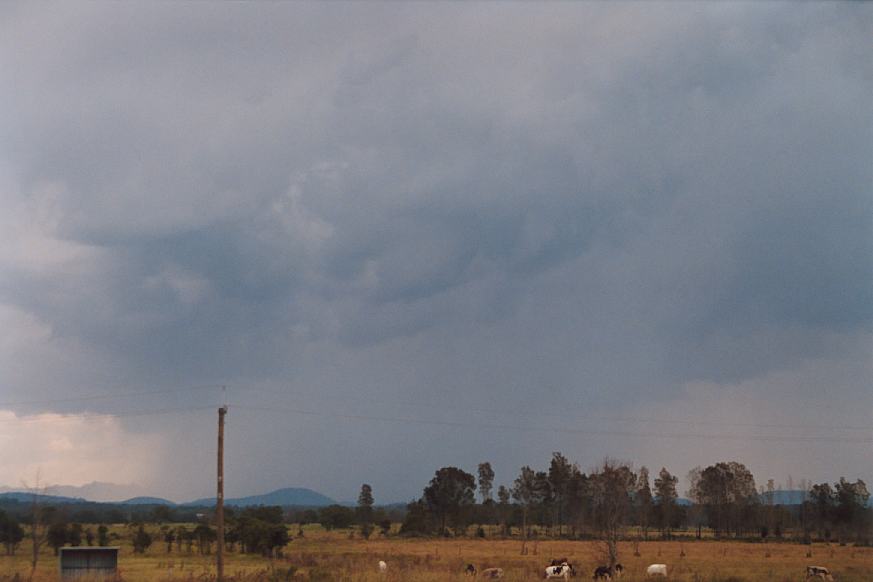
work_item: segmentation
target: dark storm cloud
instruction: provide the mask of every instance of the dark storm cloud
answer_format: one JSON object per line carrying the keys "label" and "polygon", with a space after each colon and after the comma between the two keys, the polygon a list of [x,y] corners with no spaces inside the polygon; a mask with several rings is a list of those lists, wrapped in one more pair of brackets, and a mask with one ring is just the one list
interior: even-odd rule
{"label": "dark storm cloud", "polygon": [[[834,371],[839,361],[857,372],[834,379],[836,391],[866,403],[873,298],[871,214],[871,68],[865,54],[867,5],[353,5],[5,6],[0,47],[3,82],[0,160],[8,249],[1,257],[0,297],[15,339],[1,357],[16,362],[2,388],[12,396],[84,394],[98,386],[187,385],[213,381],[301,395],[316,407],[369,407],[399,415],[456,413],[401,408],[404,401],[541,411],[549,401],[602,410],[693,400],[701,417],[719,398],[689,395],[698,385],[754,392],[766,408],[768,390],[790,400],[783,376],[811,366]],[[252,451],[287,435],[336,460],[330,471],[296,457],[299,472],[277,471],[271,485],[305,478],[341,483],[333,493],[345,497],[364,470],[365,451],[343,451],[355,433],[378,466],[387,467],[403,441],[423,480],[436,463],[468,462],[491,454],[507,471],[565,445],[573,457],[633,450],[633,441],[575,443],[544,437],[522,450],[496,437],[455,461],[471,430],[440,443],[411,427],[340,426],[330,435],[314,436],[306,419],[287,425],[264,425],[242,437],[238,460],[253,476],[266,461]],[[413,479],[388,490],[399,497],[419,487]],[[263,393],[249,393],[245,401],[270,401]],[[742,451],[760,462],[765,453]]]}

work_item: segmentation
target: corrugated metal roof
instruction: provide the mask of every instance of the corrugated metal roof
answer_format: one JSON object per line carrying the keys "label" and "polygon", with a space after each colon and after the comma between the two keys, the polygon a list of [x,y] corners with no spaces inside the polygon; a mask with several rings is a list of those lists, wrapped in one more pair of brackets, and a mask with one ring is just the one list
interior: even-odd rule
{"label": "corrugated metal roof", "polygon": [[67,547],[59,548],[59,562],[61,578],[65,580],[83,577],[115,576],[117,569],[119,547],[103,547],[82,546],[78,547]]}

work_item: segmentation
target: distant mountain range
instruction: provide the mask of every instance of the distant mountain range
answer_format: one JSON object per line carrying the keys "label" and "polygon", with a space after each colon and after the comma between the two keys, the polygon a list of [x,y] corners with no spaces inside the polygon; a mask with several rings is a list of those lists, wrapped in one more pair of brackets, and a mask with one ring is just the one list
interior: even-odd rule
{"label": "distant mountain range", "polygon": [[[63,496],[49,495],[38,495],[37,498],[40,503],[59,504],[68,504],[95,503],[83,498],[75,498]],[[0,500],[9,500],[21,503],[30,503],[33,499],[33,494],[29,492],[15,491],[0,493]]]}
{"label": "distant mountain range", "polygon": [[174,502],[163,498],[144,496],[139,496],[119,502],[122,505],[162,505],[173,506],[178,505]]}
{"label": "distant mountain range", "polygon": [[[336,504],[336,501],[322,494],[306,488],[283,488],[266,494],[237,498],[225,498],[225,505],[242,507],[263,505],[274,506],[297,506],[320,507]],[[215,502],[215,497],[209,497],[182,504],[188,506],[212,506]]]}
{"label": "distant mountain range", "polygon": [[[117,502],[121,500],[147,495],[148,491],[144,487],[133,484],[118,484],[94,481],[80,486],[62,485],[50,485],[45,488],[47,494],[63,497],[80,498],[92,501],[105,502]],[[0,486],[0,493],[7,492],[19,492],[23,490],[19,487]]]}
{"label": "distant mountain range", "polygon": [[[265,494],[236,498],[225,498],[225,505],[242,507],[263,505],[280,506],[321,507],[338,503],[329,497],[307,488],[283,488]],[[112,503],[120,505],[159,505],[192,507],[197,506],[209,507],[215,505],[215,497],[203,498],[179,504],[163,498],[147,496],[137,496],[121,501],[97,501],[83,496],[49,495],[39,495],[40,500],[45,503],[62,504],[77,504],[93,502],[104,503]],[[26,503],[32,501],[32,493],[4,487],[5,492],[0,493],[0,500],[10,500]],[[53,492],[61,488],[51,487]],[[71,487],[65,487],[64,490],[75,489]]]}

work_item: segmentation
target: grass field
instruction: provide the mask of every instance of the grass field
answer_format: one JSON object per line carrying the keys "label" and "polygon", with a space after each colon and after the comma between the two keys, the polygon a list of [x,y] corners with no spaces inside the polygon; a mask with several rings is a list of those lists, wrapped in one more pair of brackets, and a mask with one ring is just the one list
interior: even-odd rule
{"label": "grass field", "polygon": [[[227,555],[225,571],[229,578],[247,582],[262,582],[284,580],[279,571],[292,565],[298,569],[295,580],[344,581],[413,581],[470,580],[461,573],[466,563],[474,563],[477,568],[502,567],[507,581],[542,579],[544,568],[552,558],[568,557],[578,568],[578,580],[590,580],[594,568],[602,562],[599,543],[587,541],[549,541],[527,542],[528,555],[521,555],[521,541],[514,540],[463,539],[439,540],[394,538],[350,539],[347,531],[326,532],[317,527],[306,527],[304,538],[298,537],[287,546],[282,559],[270,560],[262,557],[232,553]],[[635,556],[630,542],[620,544],[620,560],[627,569],[621,580],[631,582],[645,579],[645,567],[652,563],[666,563],[672,580],[687,582],[784,582],[805,580],[805,565],[822,565],[830,568],[839,582],[873,582],[873,548],[816,544],[812,546],[783,543],[762,544],[724,541],[674,542],[639,542],[639,557]],[[118,564],[125,582],[208,581],[214,578],[214,556],[167,553],[164,544],[155,543],[145,555],[133,555],[129,543],[123,541]],[[15,556],[0,556],[0,580],[12,580],[17,572],[24,581],[29,573],[29,546],[25,543]],[[57,559],[48,548],[42,555],[36,581],[47,582],[59,580]],[[382,576],[377,569],[379,559],[389,563],[389,572]]]}

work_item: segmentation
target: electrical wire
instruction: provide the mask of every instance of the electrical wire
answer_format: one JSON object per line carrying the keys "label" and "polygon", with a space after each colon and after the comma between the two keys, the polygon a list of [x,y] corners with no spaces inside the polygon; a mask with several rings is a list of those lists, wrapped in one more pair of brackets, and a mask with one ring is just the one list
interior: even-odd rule
{"label": "electrical wire", "polygon": [[658,433],[600,429],[581,429],[546,426],[539,426],[487,423],[475,423],[427,419],[349,414],[332,412],[328,413],[277,406],[264,407],[238,404],[231,407],[237,409],[285,413],[326,418],[367,421],[401,423],[483,429],[534,432],[547,432],[567,434],[648,438],[727,440],[750,440],[774,442],[834,442],[860,444],[873,444],[873,438],[829,436],[740,435],[730,434],[684,433]]}
{"label": "electrical wire", "polygon": [[[717,421],[701,421],[678,419],[668,419],[640,416],[580,415],[570,415],[563,412],[572,407],[561,404],[561,410],[542,412],[530,409],[522,410],[513,410],[490,408],[481,408],[465,406],[454,406],[426,403],[418,403],[406,401],[378,401],[370,399],[358,399],[362,402],[378,404],[385,406],[401,406],[444,410],[452,412],[474,412],[482,414],[496,414],[516,416],[538,416],[552,419],[558,417],[570,420],[610,422],[668,424],[691,426],[705,425],[731,427],[773,429],[826,430],[873,431],[873,426],[847,425],[838,426],[809,424],[752,423]],[[260,392],[287,396],[288,392],[255,387],[237,387],[236,390]]]}
{"label": "electrical wire", "polygon": [[95,394],[84,396],[46,399],[40,400],[8,401],[4,402],[0,402],[0,407],[32,405],[40,405],[90,401],[106,399],[116,399],[132,397],[178,393],[202,390],[217,389],[223,388],[223,385],[217,384],[209,384],[176,388],[131,392]]}
{"label": "electrical wire", "polygon": [[12,418],[0,418],[0,423],[8,424],[13,423],[25,423],[54,422],[72,420],[94,420],[116,418],[125,418],[143,416],[184,413],[205,410],[213,410],[215,406],[195,406],[193,407],[182,407],[115,413],[76,413],[72,414],[54,413],[42,413]]}

